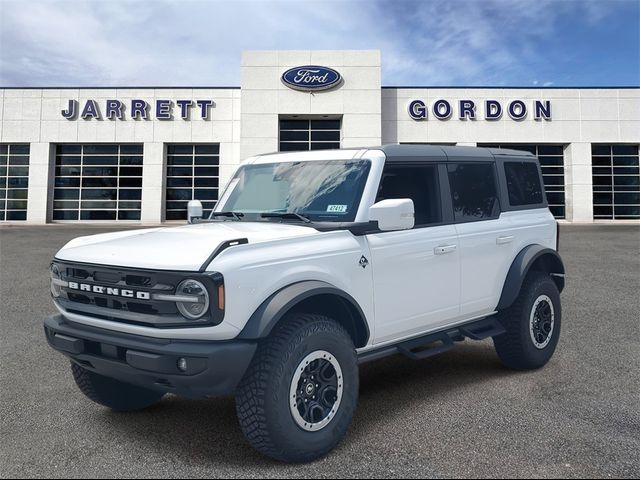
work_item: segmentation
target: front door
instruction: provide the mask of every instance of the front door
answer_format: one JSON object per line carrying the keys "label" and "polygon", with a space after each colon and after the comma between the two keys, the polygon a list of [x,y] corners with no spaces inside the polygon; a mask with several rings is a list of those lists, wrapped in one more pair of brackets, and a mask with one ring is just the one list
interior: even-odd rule
{"label": "front door", "polygon": [[375,333],[374,343],[378,344],[422,333],[449,323],[459,315],[459,295],[460,273],[459,250],[455,226],[444,221],[440,198],[439,166],[433,164],[407,165],[390,164],[385,167],[377,200],[396,198],[412,198],[415,210],[415,227],[411,230],[375,233],[367,236],[370,247],[374,281]]}

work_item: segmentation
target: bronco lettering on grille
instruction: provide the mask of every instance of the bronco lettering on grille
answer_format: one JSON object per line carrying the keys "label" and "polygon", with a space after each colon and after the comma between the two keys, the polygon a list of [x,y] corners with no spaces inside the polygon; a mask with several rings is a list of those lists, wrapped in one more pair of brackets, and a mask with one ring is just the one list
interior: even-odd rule
{"label": "bronco lettering on grille", "polygon": [[113,296],[118,296],[128,298],[133,298],[143,300],[150,300],[151,296],[149,292],[140,291],[136,291],[128,289],[123,289],[112,287],[107,287],[98,285],[94,285],[75,282],[68,282],[68,289]]}

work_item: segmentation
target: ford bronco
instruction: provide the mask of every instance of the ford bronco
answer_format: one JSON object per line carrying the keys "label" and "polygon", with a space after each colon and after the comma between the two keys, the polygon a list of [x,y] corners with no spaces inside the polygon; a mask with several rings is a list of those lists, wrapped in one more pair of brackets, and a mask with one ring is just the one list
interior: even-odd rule
{"label": "ford bronco", "polygon": [[378,148],[269,154],[250,158],[239,166],[211,214],[204,218],[198,201],[189,205],[189,225],[127,231],[74,238],[57,253],[51,264],[51,295],[59,313],[45,320],[45,334],[51,346],[71,359],[71,372],[80,390],[92,401],[118,411],[142,409],[158,402],[167,393],[196,398],[234,394],[240,426],[250,444],[264,454],[284,462],[305,462],[327,454],[345,435],[355,412],[359,388],[358,364],[398,353],[419,360],[451,349],[456,342],[492,338],[499,358],[507,368],[522,370],[542,368],[555,352],[561,325],[560,293],[564,286],[564,267],[558,253],[558,226],[548,208],[538,161],[532,154],[508,150],[420,145],[387,145]]}

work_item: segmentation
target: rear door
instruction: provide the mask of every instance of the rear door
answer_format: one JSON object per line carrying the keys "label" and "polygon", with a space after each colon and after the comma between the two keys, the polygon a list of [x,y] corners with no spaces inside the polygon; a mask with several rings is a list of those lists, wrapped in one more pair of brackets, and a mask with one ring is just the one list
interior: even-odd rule
{"label": "rear door", "polygon": [[371,253],[374,279],[375,334],[374,343],[378,344],[424,332],[450,322],[458,315],[460,270],[457,236],[450,211],[443,211],[441,203],[441,188],[449,195],[445,170],[434,164],[394,164],[385,165],[377,200],[397,198],[411,198],[414,202],[416,216],[413,230],[383,232],[367,235]]}
{"label": "rear door", "polygon": [[447,167],[452,198],[455,224],[460,251],[461,277],[461,288],[460,315],[464,320],[492,312],[502,289],[506,272],[513,258],[514,238],[509,220],[502,216],[499,198],[496,166],[493,161],[450,162]]}

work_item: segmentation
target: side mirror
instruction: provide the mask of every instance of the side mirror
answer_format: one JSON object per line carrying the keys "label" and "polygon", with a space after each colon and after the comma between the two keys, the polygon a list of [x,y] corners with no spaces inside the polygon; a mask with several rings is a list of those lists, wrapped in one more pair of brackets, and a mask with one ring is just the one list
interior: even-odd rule
{"label": "side mirror", "polygon": [[197,223],[203,216],[203,208],[202,203],[198,200],[192,200],[188,202],[187,210],[188,222],[190,224]]}
{"label": "side mirror", "polygon": [[379,202],[371,206],[369,210],[369,220],[378,222],[379,229],[383,231],[402,230],[413,229],[415,222],[414,213],[414,204],[412,199],[387,199]]}

